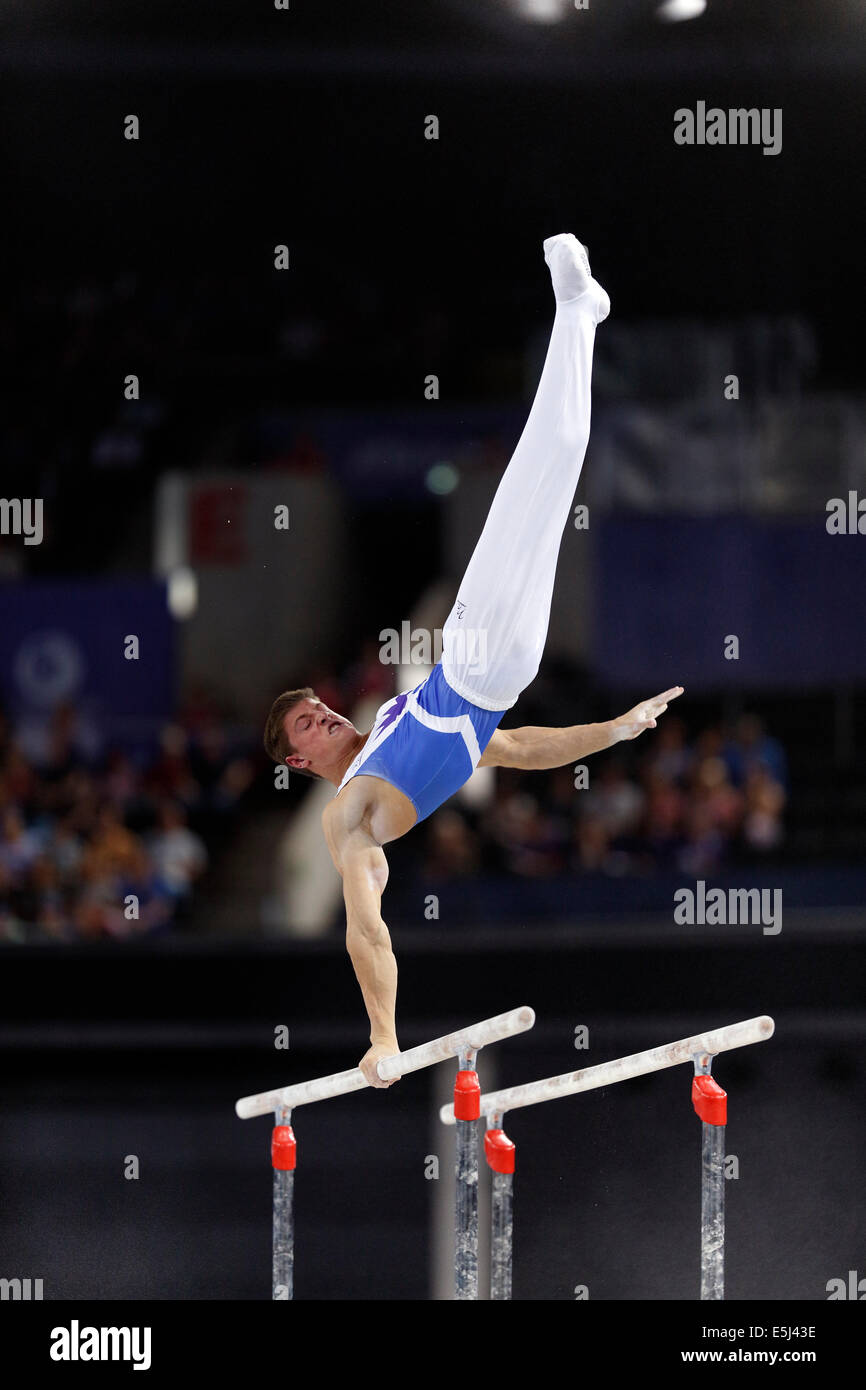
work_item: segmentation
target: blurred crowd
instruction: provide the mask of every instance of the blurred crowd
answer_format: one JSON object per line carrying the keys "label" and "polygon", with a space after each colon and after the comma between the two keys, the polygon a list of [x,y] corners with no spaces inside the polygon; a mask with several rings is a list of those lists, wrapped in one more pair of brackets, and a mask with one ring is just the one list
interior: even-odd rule
{"label": "blurred crowd", "polygon": [[[533,773],[497,768],[493,801],[481,811],[456,795],[426,822],[421,871],[429,878],[447,880],[484,872],[534,877],[589,873],[636,876],[670,869],[692,877],[708,874],[733,863],[766,861],[785,850],[784,814],[789,790],[788,760],[781,742],[767,731],[759,715],[745,713],[729,728],[717,723],[691,736],[682,718],[668,712],[653,732],[586,760],[586,782],[573,765]],[[325,668],[311,670],[308,683],[331,709],[349,714],[361,698],[376,706],[395,694],[394,668],[381,664],[377,643],[367,640],[340,675]]]}
{"label": "blurred crowd", "polygon": [[[494,800],[482,811],[456,796],[427,821],[421,869],[426,878],[445,880],[486,872],[535,877],[589,873],[636,876],[668,870],[699,877],[735,863],[766,862],[785,851],[784,815],[789,789],[788,759],[781,742],[770,734],[757,714],[744,714],[729,728],[717,723],[690,736],[683,719],[668,712],[652,733],[586,760],[586,785],[573,766],[533,772],[496,768]],[[348,714],[360,698],[381,704],[395,693],[394,669],[380,663],[377,644],[368,640],[340,676],[324,668],[310,672],[309,683],[325,703]]]}
{"label": "blurred crowd", "polygon": [[162,728],[156,749],[135,755],[117,746],[102,748],[98,728],[71,705],[59,705],[42,723],[31,718],[16,725],[0,713],[0,941],[124,939],[163,931],[187,919],[195,887],[255,776],[253,760],[211,708],[192,702],[175,722]]}
{"label": "blurred crowd", "polygon": [[[191,915],[196,886],[253,800],[248,794],[263,763],[250,731],[238,732],[226,723],[203,691],[190,695],[174,722],[163,726],[153,747],[135,752],[110,744],[83,711],[65,703],[43,718],[0,719],[0,941],[129,939],[184,925]],[[697,878],[736,863],[765,861],[783,850],[788,777],[786,753],[754,714],[743,715],[731,729],[715,724],[690,737],[683,719],[668,713],[650,735],[586,760],[586,778],[577,764],[547,771],[495,770],[493,799],[481,807],[455,797],[429,819],[420,838],[421,871],[427,879],[446,881],[483,873],[536,877],[571,875],[641,876],[669,870]],[[376,706],[394,694],[394,669],[380,663],[376,642],[365,642],[339,676],[323,668],[308,673],[310,683],[327,705],[349,714],[361,698]]]}
{"label": "blurred crowd", "polygon": [[788,776],[785,752],[754,714],[742,716],[731,731],[714,725],[690,740],[682,719],[667,714],[652,735],[587,760],[588,780],[586,787],[570,766],[534,774],[502,769],[497,771],[495,801],[479,815],[455,800],[434,815],[429,824],[424,871],[432,879],[450,879],[485,870],[528,877],[591,873],[622,877],[672,869],[690,877],[710,874],[730,864],[766,859],[783,849]]}

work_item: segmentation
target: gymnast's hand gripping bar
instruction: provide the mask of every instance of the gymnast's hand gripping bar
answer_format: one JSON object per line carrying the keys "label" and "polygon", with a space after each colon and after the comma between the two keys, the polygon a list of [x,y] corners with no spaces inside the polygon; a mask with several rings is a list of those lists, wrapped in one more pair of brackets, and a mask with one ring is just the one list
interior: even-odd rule
{"label": "gymnast's hand gripping bar", "polygon": [[[523,1006],[379,1061],[377,1069],[381,1080],[395,1079],[468,1051],[475,1051],[488,1044],[528,1030],[535,1024],[535,1013],[529,1006]],[[290,1109],[365,1088],[369,1084],[358,1067],[343,1072],[240,1099],[234,1107],[238,1116],[243,1119],[274,1112],[279,1106]]]}
{"label": "gymnast's hand gripping bar", "polygon": [[[769,1039],[774,1031],[774,1021],[766,1015],[751,1019],[635,1054],[576,1071],[482,1095],[479,1108],[482,1115],[502,1115],[510,1111],[567,1095],[591,1090],[687,1062],[697,1055],[713,1055]],[[446,1105],[440,1111],[440,1118],[444,1124],[454,1124],[454,1105]]]}

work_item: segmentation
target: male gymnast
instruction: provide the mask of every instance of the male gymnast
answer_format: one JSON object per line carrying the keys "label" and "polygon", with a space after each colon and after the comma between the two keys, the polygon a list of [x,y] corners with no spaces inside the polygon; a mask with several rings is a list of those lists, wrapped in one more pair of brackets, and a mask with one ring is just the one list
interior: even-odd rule
{"label": "male gymnast", "polygon": [[543,242],[556,302],[552,332],[538,389],[525,428],[501,480],[443,632],[443,657],[424,682],[382,704],[367,735],[324,705],[310,687],[282,693],[271,708],[265,730],[265,748],[275,762],[334,784],[339,789],[322,814],[323,832],[342,881],[347,920],[347,946],[370,1020],[370,1047],[359,1065],[371,1087],[388,1087],[375,1071],[379,1059],[399,1052],[395,1020],[397,965],[380,907],[389,872],[383,848],[427,817],[463,785],[478,765],[543,770],[572,763],[649,730],[683,688],[674,687],[608,722],[562,728],[528,727],[499,731],[496,726],[537,674],[547,634],[558,553],[589,440],[591,368],[596,326],[610,314],[609,297],[591,274],[586,248],[571,234],[560,234]]}

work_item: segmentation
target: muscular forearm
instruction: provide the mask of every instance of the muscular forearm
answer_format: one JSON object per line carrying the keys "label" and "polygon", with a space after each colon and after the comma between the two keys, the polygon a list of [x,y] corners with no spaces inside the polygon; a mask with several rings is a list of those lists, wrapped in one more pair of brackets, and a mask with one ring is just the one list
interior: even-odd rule
{"label": "muscular forearm", "polygon": [[633,740],[649,729],[655,729],[658,718],[668,709],[668,704],[683,693],[683,687],[676,686],[639,704],[620,717],[597,724],[579,725],[563,728],[525,727],[507,731],[512,761],[506,764],[526,770],[545,769],[562,766],[608,748],[620,742]]}
{"label": "muscular forearm", "polygon": [[384,921],[380,918],[362,924],[349,920],[347,928],[347,947],[363,996],[371,1026],[370,1043],[394,1043],[396,1039],[395,1015],[397,980],[397,965],[391,946],[390,937]]}
{"label": "muscular forearm", "polygon": [[578,725],[562,728],[551,728],[527,726],[508,731],[516,755],[515,764],[523,770],[539,770],[559,767],[608,748],[617,741],[612,720],[601,723]]}

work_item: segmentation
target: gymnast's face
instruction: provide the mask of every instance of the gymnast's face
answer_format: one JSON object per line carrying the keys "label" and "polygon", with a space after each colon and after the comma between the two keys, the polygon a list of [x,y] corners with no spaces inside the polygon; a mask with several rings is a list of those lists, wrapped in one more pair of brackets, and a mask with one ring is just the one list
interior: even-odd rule
{"label": "gymnast's face", "polygon": [[289,740],[295,752],[287,755],[285,761],[289,767],[298,767],[309,763],[314,771],[331,764],[344,754],[357,733],[350,721],[336,714],[318,699],[306,698],[291,709],[286,716],[284,726]]}

